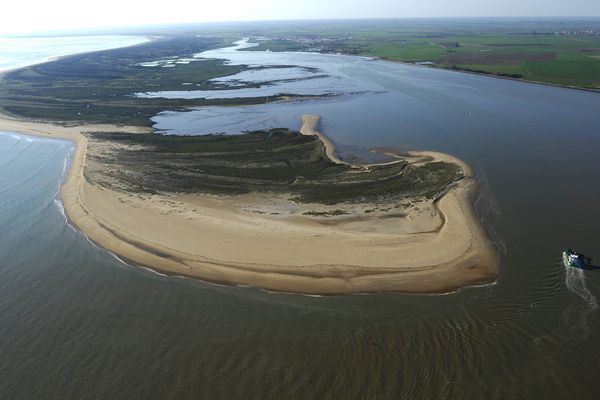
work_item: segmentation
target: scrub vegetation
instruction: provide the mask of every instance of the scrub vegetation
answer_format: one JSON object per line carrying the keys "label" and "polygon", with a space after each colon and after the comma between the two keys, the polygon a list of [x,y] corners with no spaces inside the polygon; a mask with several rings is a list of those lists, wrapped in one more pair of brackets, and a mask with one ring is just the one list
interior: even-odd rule
{"label": "scrub vegetation", "polygon": [[[236,135],[172,136],[151,134],[95,133],[89,135],[89,164],[86,168],[86,178],[98,184],[130,192],[153,193],[165,192],[227,194],[232,195],[257,192],[289,193],[294,201],[306,203],[336,204],[346,202],[382,201],[421,197],[434,198],[450,184],[464,176],[456,164],[441,162],[431,162],[416,166],[404,161],[392,164],[374,166],[368,169],[358,169],[332,162],[327,156],[322,142],[316,136],[306,136],[283,128]],[[111,151],[97,150],[108,147]]]}
{"label": "scrub vegetation", "polygon": [[[246,105],[257,104],[280,99],[276,97],[263,97],[247,99],[142,99],[131,96],[135,92],[223,88],[209,81],[210,79],[235,74],[249,68],[227,65],[219,60],[204,60],[189,61],[194,54],[214,48],[229,46],[234,39],[230,37],[212,38],[201,38],[193,35],[161,39],[135,46],[76,55],[10,72],[3,77],[0,87],[0,106],[3,111],[24,117],[72,123],[80,122],[151,126],[150,118],[164,110],[181,110],[191,107],[211,105]],[[142,64],[157,61],[178,59],[179,63],[173,62],[167,67],[150,67]]]}
{"label": "scrub vegetation", "polygon": [[[272,129],[237,135],[173,136],[153,134],[93,133],[88,135],[87,163],[84,172],[88,181],[125,192],[144,193],[199,193],[237,195],[254,192],[282,194],[299,203],[328,204],[395,201],[411,198],[434,198],[455,181],[463,177],[460,167],[452,163],[430,162],[414,166],[406,160],[364,168],[335,163],[330,160],[320,139],[284,129]],[[219,60],[193,59],[194,54],[213,48],[229,45],[234,39],[225,33],[216,38],[191,35],[168,37],[132,47],[76,55],[10,72],[4,76],[0,90],[0,106],[2,110],[19,116],[71,124],[85,122],[150,126],[152,116],[164,110],[184,110],[193,106],[258,104],[279,98],[225,99],[221,100],[140,98],[131,95],[137,92],[199,89],[227,89],[209,79],[230,75],[256,67],[228,65]],[[313,210],[311,216],[336,216],[347,211]]]}

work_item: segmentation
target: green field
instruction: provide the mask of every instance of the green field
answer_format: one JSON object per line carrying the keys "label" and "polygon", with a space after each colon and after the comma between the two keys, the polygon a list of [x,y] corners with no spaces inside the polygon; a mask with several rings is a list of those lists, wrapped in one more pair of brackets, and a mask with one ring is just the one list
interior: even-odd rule
{"label": "green field", "polygon": [[[430,63],[435,67],[475,72],[588,89],[600,89],[600,21],[596,20],[489,20],[461,19],[437,20],[423,20],[369,21],[315,23],[304,27],[296,26],[286,29],[282,27],[253,33],[268,38],[253,50],[290,51],[306,50],[369,56],[395,61],[413,63]],[[591,30],[596,33],[582,34]],[[269,40],[270,35],[278,39]]]}

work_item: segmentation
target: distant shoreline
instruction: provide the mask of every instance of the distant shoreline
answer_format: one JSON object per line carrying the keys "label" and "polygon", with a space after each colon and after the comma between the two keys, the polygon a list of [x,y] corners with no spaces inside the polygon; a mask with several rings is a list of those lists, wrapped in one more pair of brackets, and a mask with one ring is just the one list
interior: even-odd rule
{"label": "distant shoreline", "polygon": [[445,71],[472,75],[486,77],[508,80],[511,81],[528,83],[533,84],[553,87],[567,89],[571,89],[588,92],[596,93],[600,93],[600,89],[585,88],[581,87],[557,84],[546,82],[517,78],[499,75],[492,73],[487,73],[465,70],[457,68],[457,69],[448,68],[434,65],[421,65],[413,63],[400,61],[389,60],[381,58],[377,58],[377,60],[403,64],[418,67],[427,68]]}
{"label": "distant shoreline", "polygon": [[[363,59],[368,58],[368,61],[381,61],[405,65],[422,68],[427,68],[437,70],[494,78],[540,85],[568,89],[573,89],[587,92],[600,93],[600,88],[590,88],[546,82],[500,75],[492,72],[488,73],[484,72],[479,72],[458,67],[454,68],[435,64],[434,61],[427,61],[433,64],[421,64],[414,62],[395,60],[383,57],[372,55],[356,54],[344,52],[336,53],[320,51],[285,50],[284,50],[280,52],[300,53],[304,53],[302,52],[326,55],[331,55],[336,54],[345,56],[361,58]],[[253,50],[258,52],[263,50]]]}
{"label": "distant shoreline", "polygon": [[[99,52],[138,46],[152,41],[158,38],[148,35],[135,35],[115,34],[93,35],[91,34],[87,35],[83,34],[81,35],[68,35],[44,36],[44,38],[82,37],[114,36],[141,38],[146,39],[137,43],[114,47],[109,47],[104,49],[83,51],[79,52],[55,56],[48,56],[28,64],[11,68],[4,70],[0,70],[0,81],[2,80],[2,76],[8,73],[29,67],[53,62],[59,60],[69,57],[83,54]],[[32,39],[36,37],[16,37],[12,39]]]}

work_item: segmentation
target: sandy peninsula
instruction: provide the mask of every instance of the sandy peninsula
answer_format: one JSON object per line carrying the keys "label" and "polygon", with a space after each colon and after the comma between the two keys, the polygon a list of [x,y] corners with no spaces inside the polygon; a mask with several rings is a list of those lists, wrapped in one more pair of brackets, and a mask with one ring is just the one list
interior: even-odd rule
{"label": "sandy peninsula", "polygon": [[[464,171],[464,178],[455,183],[434,201],[423,201],[399,214],[336,218],[325,223],[318,219],[298,216],[274,215],[256,211],[256,207],[282,206],[280,202],[264,194],[233,196],[128,193],[93,184],[94,179],[86,179],[94,170],[86,155],[99,151],[111,151],[110,146],[90,146],[84,133],[94,131],[151,133],[145,128],[90,125],[67,127],[0,116],[0,130],[73,140],[76,147],[70,171],[60,193],[68,219],[90,239],[129,262],[145,266],[170,274],[189,276],[212,282],[260,287],[268,290],[312,294],[328,294],[382,292],[430,293],[448,292],[467,285],[494,281],[498,266],[497,253],[474,215],[470,199],[477,187],[471,169],[459,160],[446,154],[427,152],[411,153],[415,163],[433,159],[457,163]],[[333,162],[346,163],[336,157],[334,145],[318,131],[318,116],[305,116],[301,133],[319,136]]]}

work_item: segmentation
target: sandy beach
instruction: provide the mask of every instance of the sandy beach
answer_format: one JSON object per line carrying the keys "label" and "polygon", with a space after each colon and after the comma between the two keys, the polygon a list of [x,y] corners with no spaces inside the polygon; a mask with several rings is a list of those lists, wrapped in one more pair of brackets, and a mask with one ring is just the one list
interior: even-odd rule
{"label": "sandy beach", "polygon": [[[496,250],[488,240],[473,212],[469,199],[477,188],[471,170],[462,162],[448,155],[428,152],[415,152],[410,155],[455,162],[463,168],[466,177],[456,183],[437,201],[420,205],[398,216],[333,219],[327,223],[312,218],[273,216],[247,211],[252,204],[268,204],[269,199],[258,195],[230,196],[163,194],[151,195],[122,192],[91,184],[84,176],[87,154],[97,150],[88,145],[84,132],[101,131],[151,132],[145,128],[90,125],[67,127],[0,116],[0,130],[34,135],[70,139],[77,145],[68,177],[61,190],[62,201],[70,221],[93,241],[131,263],[142,265],[170,274],[189,276],[212,282],[260,287],[268,290],[312,294],[327,294],[381,292],[434,293],[451,291],[467,285],[494,281],[498,266]],[[327,155],[336,162],[334,145],[317,130],[318,116],[303,117],[302,133],[319,135],[327,149]]]}

